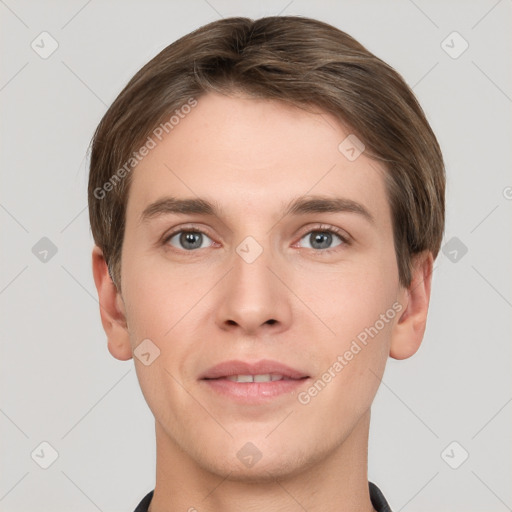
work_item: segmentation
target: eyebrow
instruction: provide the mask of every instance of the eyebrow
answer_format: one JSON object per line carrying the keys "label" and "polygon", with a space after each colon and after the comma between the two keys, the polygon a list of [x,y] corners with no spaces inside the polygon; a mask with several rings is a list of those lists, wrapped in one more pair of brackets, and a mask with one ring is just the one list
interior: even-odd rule
{"label": "eyebrow", "polygon": [[[302,196],[289,202],[282,216],[318,213],[354,213],[361,216],[371,223],[375,223],[375,219],[366,207],[355,201],[345,198],[322,196]],[[176,214],[181,215],[192,214],[196,214],[208,216],[222,216],[222,209],[218,203],[209,201],[202,198],[186,198],[164,197],[150,204],[145,208],[140,217],[140,223],[147,222],[154,218],[169,214]]]}

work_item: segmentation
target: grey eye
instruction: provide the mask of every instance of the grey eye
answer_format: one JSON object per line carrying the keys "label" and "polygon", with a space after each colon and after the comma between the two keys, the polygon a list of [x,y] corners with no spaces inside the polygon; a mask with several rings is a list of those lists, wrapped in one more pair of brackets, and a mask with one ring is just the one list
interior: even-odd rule
{"label": "grey eye", "polygon": [[324,249],[328,249],[332,248],[333,236],[339,239],[341,242],[335,245],[339,245],[343,242],[340,237],[334,233],[324,230],[315,230],[317,231],[312,231],[305,235],[301,240],[306,239],[310,245],[306,248],[310,248],[319,250]]}
{"label": "grey eye", "polygon": [[209,237],[203,233],[199,231],[181,231],[173,235],[170,239],[169,237],[168,243],[179,249],[190,250],[199,249],[205,247],[207,247],[211,244],[204,245],[206,239],[212,241]]}

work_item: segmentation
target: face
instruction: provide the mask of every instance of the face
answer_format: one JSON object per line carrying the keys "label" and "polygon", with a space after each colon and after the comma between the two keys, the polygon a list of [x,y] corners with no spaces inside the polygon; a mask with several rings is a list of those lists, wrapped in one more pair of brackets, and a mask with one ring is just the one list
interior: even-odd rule
{"label": "face", "polygon": [[135,168],[127,205],[125,237],[122,252],[122,308],[127,320],[127,339],[134,351],[144,339],[151,364],[134,359],[140,386],[157,422],[158,441],[210,471],[240,479],[289,474],[337,452],[366,420],[390,351],[393,329],[398,322],[402,295],[393,243],[391,215],[384,184],[384,170],[363,153],[355,160],[337,148],[350,134],[328,113],[309,113],[277,102],[209,93],[199,98],[197,105]]}

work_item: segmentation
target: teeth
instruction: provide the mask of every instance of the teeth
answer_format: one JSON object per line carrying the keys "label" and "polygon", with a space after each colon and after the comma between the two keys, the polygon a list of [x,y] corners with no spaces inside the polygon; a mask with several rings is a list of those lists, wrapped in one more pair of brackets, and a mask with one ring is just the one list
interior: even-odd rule
{"label": "teeth", "polygon": [[226,377],[229,380],[236,382],[244,383],[259,382],[268,382],[282,380],[285,378],[281,375],[277,374],[260,374],[258,375],[234,375]]}

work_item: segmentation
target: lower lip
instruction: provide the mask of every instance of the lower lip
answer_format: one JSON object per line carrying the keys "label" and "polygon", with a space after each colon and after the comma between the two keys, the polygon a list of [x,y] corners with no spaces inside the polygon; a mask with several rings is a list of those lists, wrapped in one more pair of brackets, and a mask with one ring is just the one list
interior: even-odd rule
{"label": "lower lip", "polygon": [[241,383],[225,379],[203,379],[202,381],[212,390],[221,395],[232,399],[240,403],[264,403],[281,395],[289,393],[295,393],[299,387],[303,386],[308,379],[308,378],[303,379],[291,380],[284,380],[264,382]]}

